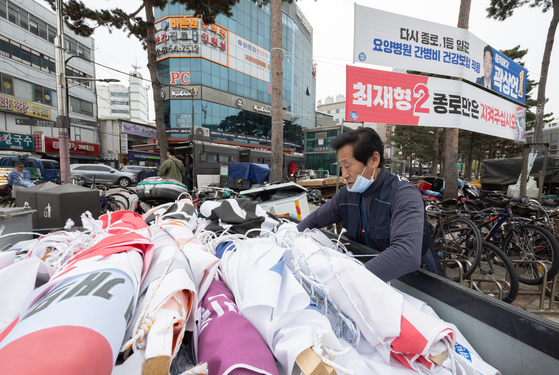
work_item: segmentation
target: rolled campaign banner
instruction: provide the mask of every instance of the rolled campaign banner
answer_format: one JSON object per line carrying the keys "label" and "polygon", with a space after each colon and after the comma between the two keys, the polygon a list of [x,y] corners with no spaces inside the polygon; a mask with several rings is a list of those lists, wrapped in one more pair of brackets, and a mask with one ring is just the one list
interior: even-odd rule
{"label": "rolled campaign banner", "polygon": [[111,374],[118,353],[128,325],[132,320],[145,259],[151,256],[152,242],[145,235],[147,227],[141,216],[129,211],[120,211],[101,217],[102,229],[93,238],[93,246],[76,250],[63,268],[59,269],[48,282],[31,293],[23,305],[20,315],[0,336],[0,362],[2,366],[2,374],[36,374],[41,373],[64,374]]}
{"label": "rolled campaign banner", "polygon": [[460,81],[423,76],[347,66],[346,71],[346,120],[404,125],[457,128],[523,142],[525,141],[526,109],[476,87]]}
{"label": "rolled campaign banner", "polygon": [[[176,357],[186,331],[193,331],[195,327],[195,314],[199,300],[203,297],[216,273],[219,259],[207,252],[205,247],[196,240],[193,231],[196,227],[197,212],[189,199],[185,199],[180,201],[163,205],[144,214],[145,219],[153,223],[150,227],[153,244],[153,260],[148,272],[140,288],[138,307],[133,320],[135,323],[128,329],[122,349],[125,353],[126,360],[114,368],[113,374],[148,373],[148,369],[156,369],[168,373],[172,360]],[[129,350],[133,348],[133,353],[128,359]]]}

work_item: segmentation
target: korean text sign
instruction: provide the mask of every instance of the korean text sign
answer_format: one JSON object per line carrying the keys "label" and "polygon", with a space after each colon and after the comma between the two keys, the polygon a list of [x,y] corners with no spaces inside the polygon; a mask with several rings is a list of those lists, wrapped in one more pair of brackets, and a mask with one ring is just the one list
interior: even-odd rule
{"label": "korean text sign", "polygon": [[460,77],[487,88],[518,102],[524,105],[526,88],[527,70],[484,42],[473,34],[466,30],[366,7],[355,5],[354,54],[353,61],[396,68],[415,70],[423,72]]}
{"label": "korean text sign", "polygon": [[34,138],[30,135],[14,133],[6,132],[0,132],[0,148],[5,149],[23,150],[30,151],[34,151]]}
{"label": "korean text sign", "polygon": [[347,66],[346,89],[346,120],[408,125],[459,128],[485,134],[523,142],[525,133],[525,109],[513,103],[461,81],[390,72]]}

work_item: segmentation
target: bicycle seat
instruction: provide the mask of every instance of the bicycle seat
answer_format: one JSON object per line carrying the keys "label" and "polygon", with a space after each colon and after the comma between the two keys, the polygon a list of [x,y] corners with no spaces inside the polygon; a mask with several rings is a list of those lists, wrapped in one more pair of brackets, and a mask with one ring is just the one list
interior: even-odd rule
{"label": "bicycle seat", "polygon": [[559,204],[559,203],[554,200],[549,199],[542,202],[544,206],[551,207],[557,207]]}
{"label": "bicycle seat", "polygon": [[456,199],[448,198],[450,199],[446,199],[442,200],[441,204],[445,207],[455,205],[457,205],[457,201]]}

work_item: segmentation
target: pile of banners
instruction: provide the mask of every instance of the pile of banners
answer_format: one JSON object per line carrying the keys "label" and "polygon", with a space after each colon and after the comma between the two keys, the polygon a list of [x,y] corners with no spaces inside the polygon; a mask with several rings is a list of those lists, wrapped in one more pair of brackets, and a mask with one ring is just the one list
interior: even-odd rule
{"label": "pile of banners", "polygon": [[238,199],[205,202],[198,212],[189,199],[154,207],[143,216],[129,211],[120,211],[93,218],[88,213],[82,214],[83,230],[68,229],[16,244],[11,250],[0,252],[0,373],[5,374],[215,374],[309,374],[308,365],[301,356],[310,354],[334,374],[500,374],[480,357],[454,326],[438,318],[432,309],[420,301],[396,290],[373,275],[338,243],[333,242],[319,231],[298,232],[294,224],[271,217],[250,200]]}

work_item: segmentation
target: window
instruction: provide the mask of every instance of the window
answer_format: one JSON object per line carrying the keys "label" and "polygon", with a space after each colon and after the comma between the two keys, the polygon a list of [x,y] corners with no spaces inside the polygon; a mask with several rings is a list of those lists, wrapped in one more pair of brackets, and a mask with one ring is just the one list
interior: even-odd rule
{"label": "window", "polygon": [[36,19],[32,16],[31,15],[29,22],[29,31],[35,35],[39,36],[38,27],[38,23]]}
{"label": "window", "polygon": [[14,58],[18,61],[21,61],[19,60],[21,57],[21,51],[20,44],[15,42],[11,41],[11,50],[12,58]]}
{"label": "window", "polygon": [[55,169],[52,164],[52,162],[48,161],[42,161],[42,163],[45,169]]}
{"label": "window", "polygon": [[227,155],[219,154],[218,157],[220,159],[218,159],[220,163],[228,163],[229,161],[229,155]]}
{"label": "window", "polygon": [[34,92],[33,90],[33,86],[31,83],[20,80],[16,78],[13,78],[14,90],[14,96],[16,96],[20,98],[28,100],[33,101]]}
{"label": "window", "polygon": [[12,95],[13,95],[13,86],[12,77],[8,75],[4,74],[2,74],[2,83],[1,92],[5,94]]}
{"label": "window", "polygon": [[35,53],[32,53],[31,56],[31,62],[33,67],[40,68],[41,66],[41,59],[39,55]]}
{"label": "window", "polygon": [[52,26],[48,26],[48,40],[49,42],[54,44],[54,40],[56,36],[56,31]]}
{"label": "window", "polygon": [[49,71],[49,60],[47,56],[41,55],[41,68],[44,70]]}
{"label": "window", "polygon": [[558,134],[556,131],[555,133],[551,133],[550,136],[550,143],[557,143],[558,138]]}
{"label": "window", "polygon": [[111,101],[111,104],[114,105],[129,105],[129,102],[125,101]]}
{"label": "window", "polygon": [[54,61],[50,60],[49,63],[49,72],[55,74],[56,74],[56,65]]}
{"label": "window", "polygon": [[329,114],[331,114],[331,111],[329,110],[326,112]]}
{"label": "window", "polygon": [[129,110],[125,110],[111,109],[111,113],[129,114]]}
{"label": "window", "polygon": [[16,9],[11,6],[9,6],[8,9],[8,20],[13,23],[16,24],[18,24],[18,13]]}
{"label": "window", "polygon": [[341,111],[338,109],[336,109],[336,113],[339,113]]}
{"label": "window", "polygon": [[40,21],[39,21],[38,25],[39,33],[39,37],[43,38],[44,40],[48,40],[48,38],[47,25],[44,23]]}
{"label": "window", "polygon": [[29,63],[27,64],[31,65],[31,51],[29,48],[22,46],[21,47],[21,58],[22,62]]}
{"label": "window", "polygon": [[7,17],[6,8],[6,4],[5,0],[0,0],[0,17],[1,17],[6,19]]}
{"label": "window", "polygon": [[0,36],[0,55],[7,56],[5,57],[10,57],[10,44],[8,39]]}
{"label": "window", "polygon": [[81,109],[80,113],[88,116],[93,117],[93,103],[84,101],[81,101]]}
{"label": "window", "polygon": [[130,95],[126,92],[111,92],[111,96],[123,97],[127,97]]}
{"label": "window", "polygon": [[79,99],[74,97],[70,97],[70,102],[69,100],[70,107],[70,111],[72,112],[79,113],[80,111],[80,101]]}
{"label": "window", "polygon": [[38,85],[34,85],[34,90],[35,96],[34,101],[40,103],[44,103],[43,88],[43,87]]}
{"label": "window", "polygon": [[28,14],[27,12],[20,9],[18,10],[19,16],[19,26],[26,30],[30,29],[29,28],[28,21]]}
{"label": "window", "polygon": [[207,156],[206,161],[209,163],[217,163],[217,154],[212,154],[208,153]]}
{"label": "window", "polygon": [[82,46],[80,45],[78,45],[78,56],[83,58],[84,56],[84,50]]}

